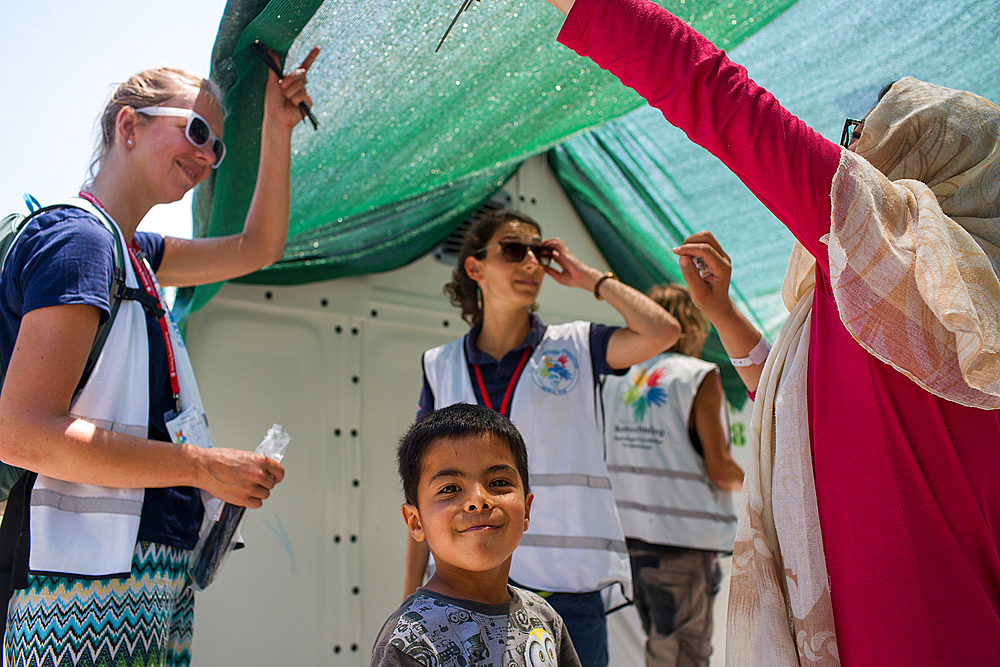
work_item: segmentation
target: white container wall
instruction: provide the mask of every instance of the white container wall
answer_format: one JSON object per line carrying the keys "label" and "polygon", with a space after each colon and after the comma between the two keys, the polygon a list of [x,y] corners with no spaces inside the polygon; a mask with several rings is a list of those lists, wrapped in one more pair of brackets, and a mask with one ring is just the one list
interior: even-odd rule
{"label": "white container wall", "polygon": [[[213,585],[197,597],[193,664],[198,667],[213,665],[365,666],[380,625],[401,601],[406,531],[400,515],[401,493],[394,460],[396,442],[412,421],[421,383],[421,352],[465,334],[467,326],[441,293],[452,269],[429,256],[393,272],[292,287],[229,285],[188,323],[187,342],[198,377],[216,446],[254,449],[273,422],[282,424],[292,439],[284,460],[287,476],[262,509],[247,512],[242,531],[248,548],[233,553]],[[505,188],[514,198],[514,207],[540,221],[545,236],[561,236],[579,258],[604,271],[607,267],[542,157],[528,161]],[[548,279],[539,299],[539,314],[548,324],[582,319],[622,325],[620,315],[584,290],[570,290]],[[609,616],[612,639],[612,665],[641,665],[643,635],[632,609]],[[714,663],[722,665],[725,598],[719,598]]]}

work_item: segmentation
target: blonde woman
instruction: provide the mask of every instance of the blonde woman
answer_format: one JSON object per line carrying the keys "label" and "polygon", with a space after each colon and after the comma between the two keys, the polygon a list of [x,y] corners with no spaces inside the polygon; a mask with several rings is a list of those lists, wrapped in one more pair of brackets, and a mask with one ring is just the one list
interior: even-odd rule
{"label": "blonde woman", "polygon": [[713,629],[712,611],[719,575],[718,555],[733,551],[737,519],[731,493],[741,490],[744,473],[730,452],[726,401],[718,367],[699,358],[710,329],[709,321],[694,304],[687,288],[682,285],[657,285],[647,294],[678,321],[682,333],[674,346],[647,361],[633,366],[626,375],[604,377],[602,389],[608,468],[629,551],[635,603],[646,634],[645,661],[647,667],[705,667],[709,662]]}
{"label": "blonde woman", "polygon": [[[258,182],[243,232],[229,237],[184,240],[135,231],[153,205],[179,200],[225,159],[222,103],[217,87],[193,75],[169,67],[141,72],[116,88],[102,113],[96,173],[75,202],[32,217],[14,244],[0,278],[0,349],[7,371],[0,400],[0,459],[30,472],[11,497],[21,493],[24,522],[5,516],[0,545],[13,556],[3,658],[8,666],[33,664],[184,665],[190,662],[194,595],[186,585],[186,561],[197,539],[203,511],[199,489],[233,504],[258,508],[285,474],[281,465],[246,450],[205,449],[202,408],[183,342],[162,309],[156,284],[184,286],[214,282],[249,273],[280,258],[288,228],[290,131],[301,119],[298,103],[311,104],[304,81],[316,51],[296,71],[280,80],[271,74],[265,90]],[[88,377],[83,377],[95,335],[111,314],[114,301],[109,295],[119,281],[132,291],[120,303],[101,354]]]}
{"label": "blonde woman", "polygon": [[[712,244],[697,240],[679,249],[684,275],[734,359],[759,367],[749,462],[734,556],[727,649],[731,665],[993,665],[1000,650],[1000,486],[1000,410],[1000,217],[1000,108],[982,97],[905,77],[894,83],[864,119],[847,119],[839,147],[793,116],[720,50],[672,14],[645,0],[550,0],[567,15],[559,40],[618,76],[689,137],[724,162],[797,238],[782,291],[790,316],[769,353],[759,335],[735,320],[720,275],[728,261]],[[700,272],[692,257],[700,257],[709,270]]]}

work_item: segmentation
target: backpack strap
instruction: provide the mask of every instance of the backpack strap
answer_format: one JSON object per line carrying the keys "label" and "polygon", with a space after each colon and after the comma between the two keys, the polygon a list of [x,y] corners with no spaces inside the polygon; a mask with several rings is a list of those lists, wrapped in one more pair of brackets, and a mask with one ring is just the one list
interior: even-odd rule
{"label": "backpack strap", "polygon": [[126,288],[124,258],[124,252],[119,233],[117,228],[103,211],[82,197],[75,197],[60,201],[56,206],[72,206],[83,210],[95,216],[108,230],[112,234],[115,243],[114,266],[112,284],[110,295],[110,312],[108,318],[99,328],[79,382],[76,391],[81,391],[86,384],[92,372],[101,353],[119,309],[123,297],[122,290]]}
{"label": "backpack strap", "polygon": [[122,284],[118,287],[116,296],[121,300],[128,300],[137,301],[147,313],[151,314],[157,321],[165,315],[165,311],[160,304],[159,299],[151,295],[142,288],[131,288]]}
{"label": "backpack strap", "polygon": [[[30,548],[29,513],[31,491],[38,474],[25,470],[10,490],[0,526],[0,619],[2,627],[6,627],[8,605],[13,591],[27,588],[28,558]],[[26,226],[29,219],[36,215],[55,208],[72,207],[81,209],[96,217],[114,237],[114,264],[112,284],[110,292],[110,311],[108,319],[99,327],[76,391],[81,390],[87,383],[106,341],[123,299],[130,299],[132,290],[126,287],[124,250],[116,225],[98,208],[85,199],[76,197],[63,200],[34,211],[19,222],[13,239],[1,261],[5,263],[11,248]],[[136,298],[145,309],[149,310],[147,302]],[[157,302],[154,307],[164,313]],[[0,370],[5,375],[5,367]]]}
{"label": "backpack strap", "polygon": [[37,474],[33,472],[26,472],[16,483],[10,493],[0,526],[0,620],[5,632],[9,603],[13,591],[27,588],[28,580],[28,557],[30,549],[29,513],[30,496]]}
{"label": "backpack strap", "polygon": [[[145,311],[154,316],[158,321],[165,313],[158,299],[148,294],[144,289],[127,287],[125,283],[124,253],[119,235],[116,227],[103,211],[88,200],[81,197],[77,197],[59,201],[55,206],[72,206],[89,212],[100,220],[113,235],[115,239],[115,269],[114,282],[112,286],[112,299],[138,301]],[[117,302],[111,307],[116,308]],[[108,323],[114,318],[109,317]]]}

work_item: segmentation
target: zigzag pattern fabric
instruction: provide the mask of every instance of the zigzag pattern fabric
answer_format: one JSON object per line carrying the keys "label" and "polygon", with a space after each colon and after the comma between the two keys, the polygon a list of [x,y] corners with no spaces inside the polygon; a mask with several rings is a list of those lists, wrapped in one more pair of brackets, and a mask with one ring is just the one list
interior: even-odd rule
{"label": "zigzag pattern fabric", "polygon": [[51,576],[29,576],[29,588],[14,593],[9,606],[8,623],[4,637],[4,664],[9,667],[186,667],[190,664],[193,633],[194,592],[187,586],[186,568],[190,552],[156,543],[138,542],[133,556],[131,578],[90,580]]}

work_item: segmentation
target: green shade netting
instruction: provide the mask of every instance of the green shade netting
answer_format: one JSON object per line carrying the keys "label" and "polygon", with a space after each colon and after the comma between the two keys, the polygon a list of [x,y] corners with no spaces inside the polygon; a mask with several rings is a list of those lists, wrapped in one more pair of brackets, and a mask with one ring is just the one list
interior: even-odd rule
{"label": "green shade netting", "polygon": [[[229,156],[213,180],[202,185],[195,196],[196,236],[228,234],[240,230],[256,177],[264,68],[246,49],[257,38],[298,62],[315,43],[324,49],[310,73],[310,87],[321,124],[320,133],[300,124],[293,137],[292,208],[289,241],[283,261],[243,280],[266,283],[298,283],[397,268],[422,255],[487,198],[531,155],[550,149],[550,161],[589,230],[615,271],[637,287],[680,278],[671,248],[693,231],[710,228],[733,257],[733,296],[772,339],[786,317],[779,288],[793,238],[721,163],[693,144],[611,76],[554,42],[563,17],[541,0],[476,4],[461,18],[439,54],[432,52],[457,6],[388,4],[376,7],[350,2],[233,2],[227,7],[213,56],[213,78],[221,84],[232,112],[225,127]],[[996,0],[890,2],[871,0],[861,5],[843,0],[720,3],[677,0],[665,3],[722,46],[789,109],[834,141],[838,139],[845,116],[863,117],[883,84],[907,74],[1000,100],[1000,60],[995,56],[1000,17]],[[204,304],[217,288],[210,285],[178,296],[180,316]],[[705,357],[723,361],[717,342],[710,341]]]}
{"label": "green shade netting", "polygon": [[[320,127],[317,133],[304,123],[293,134],[291,227],[283,260],[242,281],[278,284],[302,283],[397,268],[423,255],[498,189],[524,159],[554,146],[572,134],[592,128],[641,106],[642,100],[613,77],[556,42],[563,15],[541,0],[474,3],[458,22],[439,53],[433,51],[459,4],[332,0],[308,2],[232,0],[226,8],[213,56],[212,78],[222,86],[230,113],[224,132],[229,154],[219,171],[195,193],[195,235],[214,236],[240,232],[250,202],[257,168],[262,93],[267,71],[247,47],[256,39],[288,56],[286,71],[302,60],[314,44],[323,48],[309,75],[309,86]],[[719,45],[728,48],[744,40],[789,7],[796,0],[668,0],[664,5],[680,14]],[[180,316],[203,305],[219,287],[207,286],[182,292],[178,298]]]}
{"label": "green shade netting", "polygon": [[[788,317],[780,296],[781,282],[793,241],[791,235],[725,166],[668,123],[657,110],[645,106],[588,133],[573,137],[550,152],[550,163],[590,231],[615,269],[640,289],[652,282],[679,282],[680,274],[672,248],[694,231],[710,229],[733,258],[733,295],[739,305],[771,339]],[[845,117],[862,118],[875,102],[881,86],[908,74],[949,87],[971,90],[993,100],[1000,100],[1000,60],[997,55],[1000,15],[997,1],[968,0],[963,2],[930,1],[903,3],[874,0],[861,5],[843,0],[802,0],[730,53],[733,60],[747,67],[752,78],[776,96],[786,107],[834,142],[839,140]]]}
{"label": "green shade netting", "polygon": [[[641,290],[656,282],[680,282],[679,268],[671,249],[696,230],[710,229],[733,258],[732,294],[737,304],[771,340],[788,317],[779,292],[793,240],[791,235],[725,166],[665,121],[658,111],[646,105],[593,131],[572,138],[550,151],[549,160],[580,216],[616,272]],[[1000,100],[1000,59],[996,58],[1000,19],[996,1],[898,3],[874,0],[862,6],[842,0],[802,0],[730,54],[733,60],[747,67],[751,76],[793,112],[833,141],[839,140],[845,117],[862,118],[874,103],[881,86],[908,74],[953,88],[972,90],[992,100]],[[708,341],[703,357],[722,366],[729,401],[740,406],[742,389],[715,335]]]}

